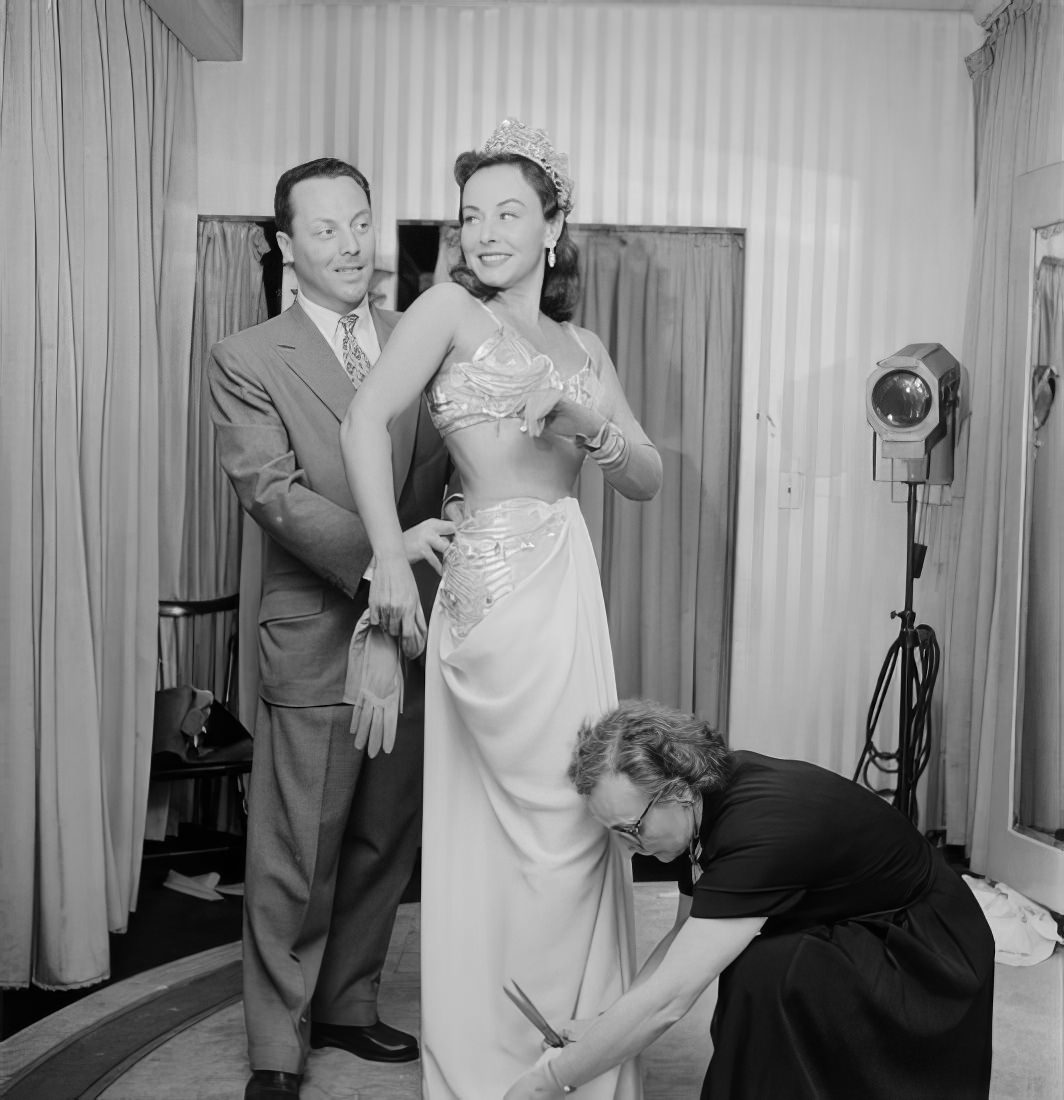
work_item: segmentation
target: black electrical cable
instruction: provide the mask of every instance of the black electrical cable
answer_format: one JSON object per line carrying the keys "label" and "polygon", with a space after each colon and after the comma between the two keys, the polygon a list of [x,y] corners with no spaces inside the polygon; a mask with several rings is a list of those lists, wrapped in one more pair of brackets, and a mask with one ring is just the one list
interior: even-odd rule
{"label": "black electrical cable", "polygon": [[[903,620],[899,635],[889,649],[878,677],[868,714],[864,747],[853,777],[878,794],[892,795],[894,804],[905,812],[916,825],[918,816],[916,794],[917,784],[930,759],[932,735],[931,703],[940,665],[940,649],[934,630],[925,623],[912,627],[912,612],[894,612]],[[899,659],[904,658],[906,646],[912,646],[912,658],[909,662],[909,683],[900,685],[903,693],[898,746],[893,752],[876,748],[875,731]],[[883,776],[894,777],[894,786],[876,786],[873,769]],[[902,774],[906,779],[902,790]],[[907,766],[902,768],[903,757]]]}

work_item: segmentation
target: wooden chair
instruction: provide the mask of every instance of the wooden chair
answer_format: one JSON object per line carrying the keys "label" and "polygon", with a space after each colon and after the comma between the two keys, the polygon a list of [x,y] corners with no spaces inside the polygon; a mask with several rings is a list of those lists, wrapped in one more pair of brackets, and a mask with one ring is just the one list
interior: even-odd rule
{"label": "wooden chair", "polygon": [[[228,781],[233,785],[246,819],[246,778],[251,768],[252,742],[250,734],[229,708],[237,665],[238,621],[234,613],[226,641],[224,681],[220,696],[216,693],[201,735],[193,743],[169,728],[165,739],[160,739],[161,696],[181,690],[180,685],[168,683],[164,664],[166,621],[190,620],[185,639],[194,650],[194,619],[238,611],[239,596],[233,595],[209,600],[195,601],[164,600],[159,603],[159,673],[156,712],[156,749],[162,744],[176,751],[153,751],[150,779],[152,783],[173,783],[179,780],[190,780],[194,783],[193,812],[195,821],[201,825],[216,818],[221,801],[222,783]],[[180,630],[174,634],[173,664],[179,669],[191,667],[195,653],[181,653]],[[184,688],[190,695],[194,688]]]}

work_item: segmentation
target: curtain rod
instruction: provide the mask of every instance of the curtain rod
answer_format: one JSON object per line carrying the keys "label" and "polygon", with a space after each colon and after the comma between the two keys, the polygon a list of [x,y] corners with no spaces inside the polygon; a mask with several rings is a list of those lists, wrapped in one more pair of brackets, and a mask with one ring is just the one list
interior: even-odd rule
{"label": "curtain rod", "polygon": [[[703,234],[725,234],[745,236],[745,228],[731,227],[637,225],[609,223],[593,223],[571,222],[570,226],[574,229],[624,233],[647,232],[678,234],[698,233]],[[238,222],[271,222],[275,220],[273,215],[217,215],[201,214],[197,216],[200,222],[213,221]],[[396,225],[416,225],[458,227],[457,222],[452,219],[397,219]]]}
{"label": "curtain rod", "polygon": [[570,222],[570,228],[620,233],[645,232],[680,234],[698,233],[703,234],[718,234],[745,235],[746,229],[734,227],[635,225],[608,223],[592,223]]}
{"label": "curtain rod", "polygon": [[237,215],[233,214],[221,215],[200,214],[197,220],[201,222],[212,221],[239,222],[270,222],[275,220],[274,214],[264,215]]}
{"label": "curtain rod", "polygon": [[[703,233],[745,235],[745,228],[727,227],[642,225],[635,225],[611,223],[593,223],[569,222],[570,227],[574,229],[617,232],[691,233]],[[397,225],[444,226],[457,229],[459,224],[453,219],[397,219]]]}

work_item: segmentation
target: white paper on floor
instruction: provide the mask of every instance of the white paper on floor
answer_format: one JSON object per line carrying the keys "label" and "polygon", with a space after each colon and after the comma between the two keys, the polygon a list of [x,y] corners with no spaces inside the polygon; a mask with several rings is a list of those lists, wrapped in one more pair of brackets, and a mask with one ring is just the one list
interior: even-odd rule
{"label": "white paper on floor", "polygon": [[196,876],[185,876],[171,869],[168,873],[163,885],[169,889],[206,900],[214,901],[222,900],[223,895],[215,889],[220,880],[220,875],[216,872],[211,872]]}

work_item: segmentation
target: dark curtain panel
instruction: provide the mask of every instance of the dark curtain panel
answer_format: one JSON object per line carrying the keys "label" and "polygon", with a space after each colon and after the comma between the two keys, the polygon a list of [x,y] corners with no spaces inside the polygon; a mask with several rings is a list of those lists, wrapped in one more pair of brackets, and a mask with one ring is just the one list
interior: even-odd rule
{"label": "dark curtain panel", "polygon": [[632,408],[661,453],[665,476],[661,493],[650,503],[631,502],[604,488],[602,478],[589,462],[581,477],[580,500],[599,551],[620,696],[644,695],[696,713],[726,733],[737,481],[743,285],[743,235],[727,230],[678,230],[576,227],[572,232],[580,248],[584,296],[574,321],[596,332],[609,350]]}
{"label": "dark curtain panel", "polygon": [[[211,347],[225,336],[264,321],[267,315],[261,260],[269,249],[262,228],[253,222],[203,218],[198,226],[197,271],[188,398],[186,487],[181,545],[176,565],[176,590],[162,597],[203,601],[239,591],[241,512],[238,501],[217,460],[213,425],[210,414],[207,368]],[[189,624],[177,631],[178,650],[172,670],[167,660],[166,675],[170,683],[183,682],[221,693],[225,669],[225,642],[230,628],[229,615],[197,622],[192,639],[183,638]]]}
{"label": "dark curtain panel", "polygon": [[[252,221],[202,218],[198,226],[196,283],[189,378],[185,492],[180,546],[168,548],[173,566],[163,574],[175,577],[172,591],[162,593],[163,599],[204,600],[237,593],[240,589],[242,520],[239,503],[217,460],[207,372],[211,347],[224,337],[268,318],[261,259],[270,250],[262,228]],[[190,684],[223,697],[234,612],[187,620],[159,620],[159,686]],[[192,785],[183,783],[153,785],[149,802],[148,839],[158,839],[192,817]],[[225,828],[239,828],[239,813],[223,800],[218,821],[205,823]],[[237,679],[234,673],[232,708],[237,708]]]}

